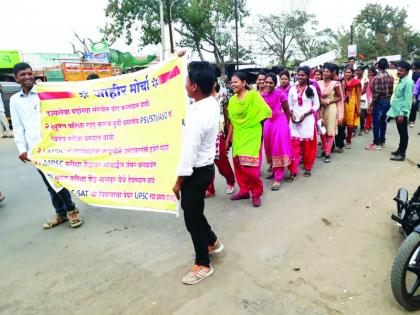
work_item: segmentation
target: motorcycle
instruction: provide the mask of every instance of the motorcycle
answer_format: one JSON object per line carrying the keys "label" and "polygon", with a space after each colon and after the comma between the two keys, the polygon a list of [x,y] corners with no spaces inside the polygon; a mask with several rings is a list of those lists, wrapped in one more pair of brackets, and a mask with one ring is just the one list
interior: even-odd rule
{"label": "motorcycle", "polygon": [[394,260],[391,275],[391,284],[393,295],[399,304],[408,310],[412,311],[420,309],[420,219],[420,185],[410,199],[408,192],[405,188],[400,188],[394,200],[397,204],[397,214],[392,214],[390,217],[400,225],[400,231],[405,239],[401,245]]}

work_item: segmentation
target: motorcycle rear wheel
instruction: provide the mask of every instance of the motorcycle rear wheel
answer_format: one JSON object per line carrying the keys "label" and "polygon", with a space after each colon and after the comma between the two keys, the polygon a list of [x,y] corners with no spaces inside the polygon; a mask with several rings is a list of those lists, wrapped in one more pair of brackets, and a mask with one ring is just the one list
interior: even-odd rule
{"label": "motorcycle rear wheel", "polygon": [[[412,232],[403,242],[400,247],[394,261],[391,274],[391,285],[393,294],[398,303],[409,311],[420,310],[420,268],[411,264],[410,266],[410,261],[420,259],[420,233]],[[414,284],[410,284],[407,290],[408,281],[407,277],[409,276],[413,277],[414,274]]]}

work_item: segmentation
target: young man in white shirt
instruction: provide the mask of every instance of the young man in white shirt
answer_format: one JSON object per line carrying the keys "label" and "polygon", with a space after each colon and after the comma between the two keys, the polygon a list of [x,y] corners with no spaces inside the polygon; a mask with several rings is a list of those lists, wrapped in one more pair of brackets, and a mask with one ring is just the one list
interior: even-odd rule
{"label": "young man in white shirt", "polygon": [[204,201],[206,189],[214,176],[215,141],[218,133],[220,112],[219,105],[211,93],[216,81],[215,69],[209,62],[190,62],[188,70],[188,75],[186,79],[186,89],[188,94],[195,102],[189,106],[185,121],[182,152],[180,163],[178,169],[178,177],[173,190],[179,200],[181,196],[181,206],[184,211],[184,218],[187,229],[191,235],[196,255],[195,262],[190,272],[182,279],[183,283],[192,285],[200,282],[213,274],[214,270],[210,262],[209,255],[220,253],[224,249],[222,245],[208,223],[204,213]]}
{"label": "young man in white shirt", "polygon": [[[10,102],[10,109],[14,131],[14,139],[19,151],[19,159],[24,163],[29,162],[33,149],[41,141],[41,120],[40,101],[34,89],[34,77],[30,65],[26,63],[17,63],[14,68],[15,79],[17,83],[21,84],[22,90],[11,97]],[[42,225],[46,230],[69,220],[71,228],[79,227],[82,223],[79,213],[72,199],[69,191],[65,188],[57,186],[48,179],[42,172],[38,170],[50,194],[53,206],[55,208],[56,214],[49,220]]]}

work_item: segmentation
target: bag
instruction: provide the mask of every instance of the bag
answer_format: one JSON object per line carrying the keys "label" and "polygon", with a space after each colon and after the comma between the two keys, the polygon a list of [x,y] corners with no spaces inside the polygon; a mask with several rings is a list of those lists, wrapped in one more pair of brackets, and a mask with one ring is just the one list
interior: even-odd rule
{"label": "bag", "polygon": [[320,135],[325,135],[326,133],[326,129],[324,125],[323,124],[322,118],[321,120],[320,118],[317,122],[317,130]]}

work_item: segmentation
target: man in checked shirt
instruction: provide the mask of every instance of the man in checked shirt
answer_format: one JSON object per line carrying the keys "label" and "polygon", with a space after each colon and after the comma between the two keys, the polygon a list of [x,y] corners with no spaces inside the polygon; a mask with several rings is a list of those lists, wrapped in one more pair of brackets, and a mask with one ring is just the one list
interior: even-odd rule
{"label": "man in checked shirt", "polygon": [[380,150],[385,147],[387,121],[386,123],[387,113],[390,108],[390,102],[393,91],[394,79],[387,71],[389,65],[387,59],[381,58],[378,62],[378,68],[379,72],[373,80],[372,87],[372,101],[371,105],[373,108],[373,131],[374,139],[372,144],[369,145],[364,149],[369,150]]}

